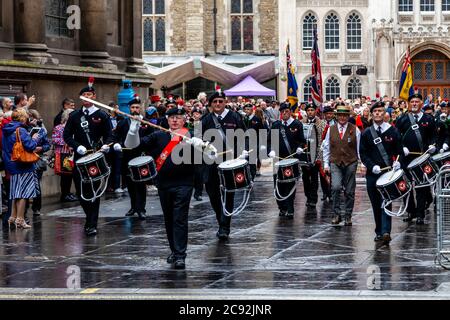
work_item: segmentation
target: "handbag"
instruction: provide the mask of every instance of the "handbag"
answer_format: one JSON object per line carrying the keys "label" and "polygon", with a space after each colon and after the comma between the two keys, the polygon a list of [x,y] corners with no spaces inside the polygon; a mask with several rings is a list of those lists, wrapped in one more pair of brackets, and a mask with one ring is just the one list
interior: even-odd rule
{"label": "handbag", "polygon": [[33,152],[29,152],[24,149],[20,136],[19,131],[20,128],[17,128],[16,131],[16,142],[15,142],[12,150],[11,161],[15,161],[25,163],[33,163],[37,162],[40,158],[37,154]]}
{"label": "handbag", "polygon": [[56,175],[72,175],[73,173],[74,164],[73,159],[73,153],[69,152],[55,152],[54,170]]}

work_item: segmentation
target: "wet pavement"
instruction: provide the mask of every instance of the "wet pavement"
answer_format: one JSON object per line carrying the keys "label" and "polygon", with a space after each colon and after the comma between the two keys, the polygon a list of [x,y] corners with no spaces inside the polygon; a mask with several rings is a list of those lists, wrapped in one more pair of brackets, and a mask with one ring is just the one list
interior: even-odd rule
{"label": "wet pavement", "polygon": [[[230,241],[220,243],[215,235],[217,228],[215,216],[206,197],[202,202],[192,201],[189,220],[189,240],[186,271],[175,271],[165,262],[169,252],[159,200],[155,191],[149,192],[147,200],[148,220],[141,223],[137,218],[123,217],[129,208],[129,197],[108,197],[102,201],[98,235],[94,238],[86,238],[83,233],[84,215],[78,206],[62,208],[56,203],[50,203],[43,208],[41,217],[34,218],[32,230],[3,230],[0,246],[0,289],[0,293],[17,288],[67,288],[69,266],[78,266],[81,272],[81,288],[171,290],[180,293],[184,290],[231,290],[247,292],[251,290],[317,290],[330,293],[339,290],[361,291],[375,288],[385,291],[422,292],[441,291],[450,293],[450,272],[435,264],[436,244],[436,226],[434,213],[427,214],[425,226],[402,222],[399,218],[393,220],[392,241],[390,246],[374,243],[374,222],[363,180],[358,182],[353,227],[331,227],[331,204],[319,202],[317,210],[306,210],[302,183],[298,184],[295,220],[280,220],[273,194],[273,182],[269,173],[258,178],[249,204],[245,212],[233,219]],[[368,286],[368,278],[372,276],[371,270],[379,270],[374,287]]]}

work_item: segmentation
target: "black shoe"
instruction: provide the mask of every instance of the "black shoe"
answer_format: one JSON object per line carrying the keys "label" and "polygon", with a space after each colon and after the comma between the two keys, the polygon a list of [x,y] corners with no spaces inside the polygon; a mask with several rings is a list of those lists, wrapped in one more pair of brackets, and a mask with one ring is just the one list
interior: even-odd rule
{"label": "black shoe", "polygon": [[325,195],[321,198],[321,201],[326,201],[328,197]]}
{"label": "black shoe", "polygon": [[352,226],[352,218],[350,217],[345,217],[345,220],[344,225],[347,226]]}
{"label": "black shoe", "polygon": [[307,202],[306,205],[308,208],[316,208],[316,204],[311,202]]}
{"label": "black shoe", "polygon": [[331,224],[334,225],[339,225],[342,220],[341,216],[335,215],[332,220]]}
{"label": "black shoe", "polygon": [[134,209],[130,209],[126,214],[125,216],[128,217],[134,216],[135,212],[136,213]]}
{"label": "black shoe", "polygon": [[78,200],[79,199],[74,197],[76,196],[70,195],[66,195],[65,197],[61,198],[61,202],[67,203],[68,202],[73,202]]}
{"label": "black shoe", "polygon": [[391,241],[392,240],[389,233],[385,233],[382,238],[382,239],[385,244],[389,244]]}
{"label": "black shoe", "polygon": [[376,235],[376,237],[374,239],[375,242],[378,242],[383,240],[383,236],[379,235]]}
{"label": "black shoe", "polygon": [[78,201],[79,200],[77,196],[73,194],[70,194],[69,196],[72,202]]}
{"label": "black shoe", "polygon": [[403,222],[411,222],[414,218],[411,216],[409,216],[405,218],[404,217]]}
{"label": "black shoe", "polygon": [[146,220],[147,217],[145,212],[137,212],[139,219],[139,220],[143,221]]}
{"label": "black shoe", "polygon": [[202,201],[203,200],[201,196],[195,195],[194,198],[196,201]]}
{"label": "black shoe", "polygon": [[287,212],[285,216],[286,218],[290,220],[294,219],[294,212]]}
{"label": "black shoe", "polygon": [[185,260],[183,259],[179,259],[175,261],[174,268],[177,270],[184,270],[185,268]]}
{"label": "black shoe", "polygon": [[92,236],[96,236],[97,234],[97,229],[95,227],[91,227],[87,229],[86,228],[85,234],[86,232],[86,236],[90,237]]}
{"label": "black shoe", "polygon": [[279,215],[279,217],[283,217],[287,215],[286,214],[287,212],[283,210],[280,210]]}
{"label": "black shoe", "polygon": [[424,225],[424,219],[422,218],[417,218],[416,223],[416,225]]}
{"label": "black shoe", "polygon": [[33,211],[33,217],[39,217],[41,215],[40,211]]}
{"label": "black shoe", "polygon": [[229,236],[224,230],[220,229],[219,230],[216,234],[216,235],[219,239],[220,240],[225,241],[223,240],[228,240],[229,238]]}
{"label": "black shoe", "polygon": [[171,253],[167,259],[167,263],[170,264],[176,263],[175,262],[175,257],[173,253]]}

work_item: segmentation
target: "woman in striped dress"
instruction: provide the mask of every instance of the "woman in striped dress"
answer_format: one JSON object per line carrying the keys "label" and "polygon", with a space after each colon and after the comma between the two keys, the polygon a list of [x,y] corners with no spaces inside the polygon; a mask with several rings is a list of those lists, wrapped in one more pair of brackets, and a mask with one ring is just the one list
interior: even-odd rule
{"label": "woman in striped dress", "polygon": [[12,151],[14,145],[16,141],[16,131],[18,130],[23,147],[26,151],[39,153],[42,147],[37,147],[37,142],[39,139],[39,134],[35,134],[32,138],[25,127],[28,119],[28,114],[23,108],[19,108],[12,113],[12,122],[6,125],[3,129],[3,147],[2,154],[5,165],[5,170],[11,175],[10,190],[10,200],[12,200],[12,214],[8,221],[8,225],[15,224],[17,228],[28,229],[32,227],[26,223],[24,219],[25,207],[28,200],[36,197],[39,191],[38,184],[38,180],[35,168],[35,164],[23,163],[16,161],[11,161]]}

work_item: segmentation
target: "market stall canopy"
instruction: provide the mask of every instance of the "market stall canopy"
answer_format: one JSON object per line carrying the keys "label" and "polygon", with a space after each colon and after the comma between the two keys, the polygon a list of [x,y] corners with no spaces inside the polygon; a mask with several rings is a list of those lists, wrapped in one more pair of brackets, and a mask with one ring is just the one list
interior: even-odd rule
{"label": "market stall canopy", "polygon": [[227,96],[258,96],[256,97],[263,96],[276,96],[275,90],[269,89],[265,87],[259,83],[251,76],[247,76],[244,80],[232,88],[224,91]]}
{"label": "market stall canopy", "polygon": [[[146,58],[146,66],[148,70],[151,77],[155,79],[151,86],[152,88],[157,89],[164,87],[170,88],[183,82],[189,81],[197,77],[194,65],[194,59],[191,57],[187,59],[170,61],[166,59],[167,60],[161,61],[152,61],[156,58]],[[153,65],[159,65],[162,67],[156,67]]]}

